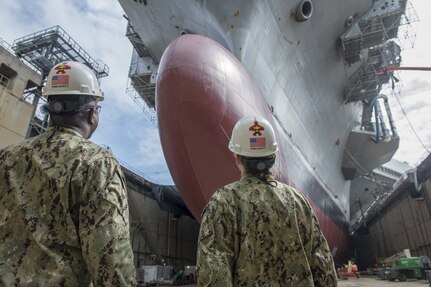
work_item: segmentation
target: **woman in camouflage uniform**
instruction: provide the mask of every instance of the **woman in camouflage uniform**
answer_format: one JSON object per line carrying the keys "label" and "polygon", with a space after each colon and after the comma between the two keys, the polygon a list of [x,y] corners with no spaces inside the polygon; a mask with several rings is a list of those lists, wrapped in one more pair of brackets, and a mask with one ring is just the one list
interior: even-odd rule
{"label": "woman in camouflage uniform", "polygon": [[234,128],[229,148],[236,156],[236,162],[241,172],[241,180],[222,187],[214,194],[204,210],[199,238],[197,259],[198,275],[198,286],[337,286],[337,280],[333,260],[326,241],[320,229],[316,216],[306,199],[295,189],[273,179],[270,170],[274,163],[277,146],[273,129],[266,119],[256,117],[247,117],[240,120]]}

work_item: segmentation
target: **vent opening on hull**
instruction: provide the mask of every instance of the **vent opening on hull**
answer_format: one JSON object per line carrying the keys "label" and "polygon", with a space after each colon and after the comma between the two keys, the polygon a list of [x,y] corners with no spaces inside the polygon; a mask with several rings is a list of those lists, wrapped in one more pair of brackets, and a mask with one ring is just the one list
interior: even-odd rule
{"label": "vent opening on hull", "polygon": [[307,20],[311,18],[313,11],[313,5],[311,1],[309,0],[304,0],[298,5],[296,13],[296,19],[298,22],[302,22]]}

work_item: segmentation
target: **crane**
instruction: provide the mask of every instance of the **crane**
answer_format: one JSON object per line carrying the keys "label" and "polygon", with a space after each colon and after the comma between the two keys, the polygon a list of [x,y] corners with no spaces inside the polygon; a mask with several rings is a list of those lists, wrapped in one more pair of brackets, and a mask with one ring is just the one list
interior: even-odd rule
{"label": "crane", "polygon": [[401,67],[394,65],[389,65],[384,69],[387,71],[405,70],[409,70],[424,71],[431,71],[431,67]]}
{"label": "crane", "polygon": [[384,78],[387,77],[392,80],[392,88],[394,88],[394,81],[399,83],[399,79],[394,76],[393,72],[396,71],[406,70],[413,71],[431,71],[431,67],[402,67],[395,65],[388,65],[377,70],[377,74],[379,78],[382,77]]}

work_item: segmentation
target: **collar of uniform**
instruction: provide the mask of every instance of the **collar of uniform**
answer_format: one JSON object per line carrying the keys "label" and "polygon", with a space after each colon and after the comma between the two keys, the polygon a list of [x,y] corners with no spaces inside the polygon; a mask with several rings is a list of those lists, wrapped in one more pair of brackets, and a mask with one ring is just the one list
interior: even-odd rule
{"label": "collar of uniform", "polygon": [[74,129],[70,127],[54,126],[52,126],[47,129],[47,132],[59,132],[74,135],[79,137],[83,137],[79,132]]}
{"label": "collar of uniform", "polygon": [[254,177],[253,175],[249,173],[245,173],[245,174],[241,176],[241,180],[249,178]]}

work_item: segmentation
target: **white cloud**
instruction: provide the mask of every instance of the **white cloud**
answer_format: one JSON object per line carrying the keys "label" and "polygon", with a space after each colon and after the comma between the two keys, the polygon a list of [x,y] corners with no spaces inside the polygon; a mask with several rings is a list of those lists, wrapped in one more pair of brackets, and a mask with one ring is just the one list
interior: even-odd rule
{"label": "white cloud", "polygon": [[[402,83],[402,89],[399,98],[401,104],[414,129],[409,124],[396,99],[390,97],[390,102],[395,121],[400,137],[400,147],[394,157],[399,160],[408,162],[412,166],[416,165],[420,159],[422,159],[427,152],[416,137],[415,132],[424,145],[430,150],[431,148],[431,131],[428,127],[431,120],[431,72],[421,71],[401,71],[399,75]],[[429,36],[429,27],[431,27],[431,20],[429,16],[429,12],[431,8],[431,3],[427,0],[410,0],[416,13],[419,18],[419,22],[412,26],[417,28],[416,32],[416,40],[414,45],[414,49],[405,50],[402,54],[403,59],[402,66],[409,67],[431,67],[431,39]]]}
{"label": "white cloud", "polygon": [[146,166],[157,166],[166,164],[165,159],[162,153],[160,139],[158,134],[156,128],[152,128],[148,125],[141,134],[137,135],[139,140],[138,151],[139,157],[140,155],[141,162],[137,167],[143,168]]}
{"label": "white cloud", "polygon": [[[431,81],[427,78],[425,73],[428,73],[426,72],[415,72],[411,73],[410,77],[415,74],[417,74],[416,78],[403,80],[405,83],[402,89],[402,93],[400,96],[401,98],[409,96],[413,96],[420,93],[430,91],[431,89]],[[407,72],[406,71],[402,77],[404,78],[404,77]]]}

